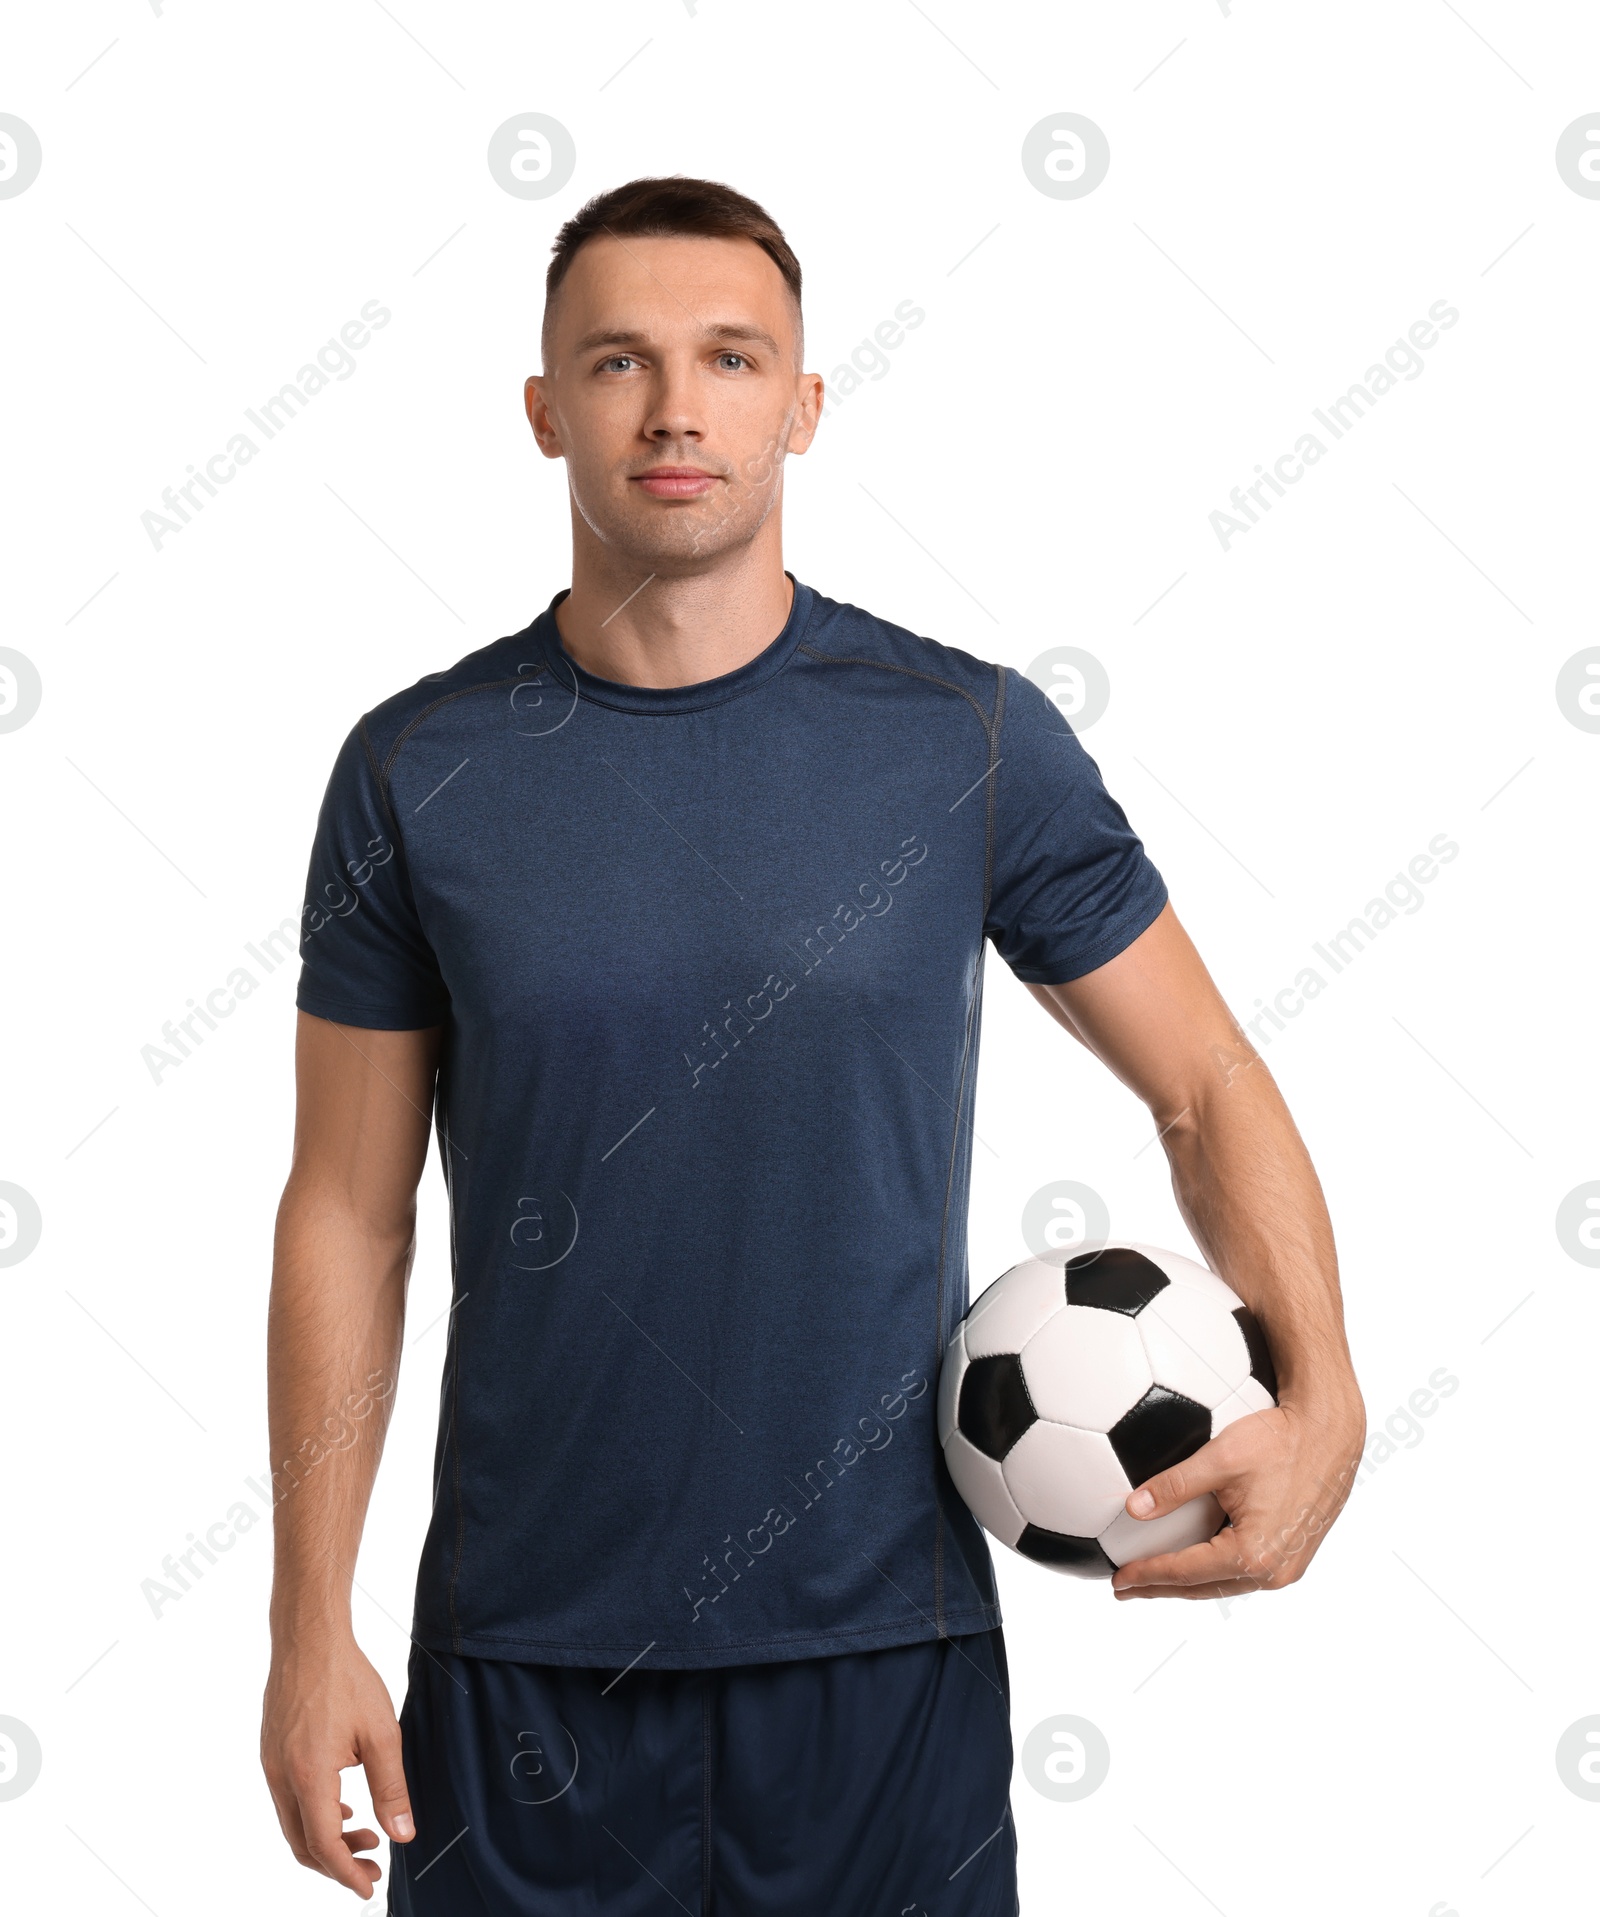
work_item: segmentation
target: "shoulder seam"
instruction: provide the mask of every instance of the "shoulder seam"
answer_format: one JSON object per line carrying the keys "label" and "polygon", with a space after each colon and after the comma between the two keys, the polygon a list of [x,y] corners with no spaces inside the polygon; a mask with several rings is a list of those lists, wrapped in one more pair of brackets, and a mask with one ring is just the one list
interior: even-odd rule
{"label": "shoulder seam", "polygon": [[378,762],[364,714],[357,724],[365,757],[381,802],[397,832],[399,828],[398,823],[390,797],[386,780]]}
{"label": "shoulder seam", "polygon": [[865,657],[827,653],[802,642],[795,649],[823,662],[864,666],[897,673],[934,684],[953,692],[967,701],[977,715],[986,733],[992,735],[994,726],[972,694],[955,682],[899,664]]}
{"label": "shoulder seam", "polygon": [[519,677],[513,676],[490,681],[477,682],[443,695],[432,701],[413,717],[402,729],[391,746],[379,770],[379,779],[386,796],[388,776],[403,745],[421,723],[439,709],[455,700],[475,692],[520,683]]}

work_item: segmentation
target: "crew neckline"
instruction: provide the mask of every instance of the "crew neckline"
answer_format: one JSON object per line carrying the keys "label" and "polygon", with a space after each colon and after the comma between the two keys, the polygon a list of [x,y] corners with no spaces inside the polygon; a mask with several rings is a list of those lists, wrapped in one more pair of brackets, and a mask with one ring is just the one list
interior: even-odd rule
{"label": "crew neckline", "polygon": [[789,616],[779,634],[756,656],[734,671],[711,679],[673,687],[641,687],[613,681],[588,672],[565,649],[555,617],[556,609],[572,590],[563,587],[534,622],[533,633],[543,657],[554,677],[581,698],[617,710],[639,714],[662,715],[700,710],[727,702],[756,688],[781,671],[794,653],[809,623],[815,600],[814,592],[785,570],[794,590]]}

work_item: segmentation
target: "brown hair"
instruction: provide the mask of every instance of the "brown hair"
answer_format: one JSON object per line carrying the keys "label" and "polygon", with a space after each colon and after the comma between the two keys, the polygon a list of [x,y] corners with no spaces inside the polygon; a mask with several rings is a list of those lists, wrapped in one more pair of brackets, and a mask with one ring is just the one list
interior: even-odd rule
{"label": "brown hair", "polygon": [[590,199],[556,234],[546,278],[545,330],[547,334],[555,297],[579,249],[594,237],[661,237],[677,235],[750,239],[760,246],[778,268],[798,310],[801,302],[802,269],[780,228],[762,206],[723,183],[677,175],[636,179]]}

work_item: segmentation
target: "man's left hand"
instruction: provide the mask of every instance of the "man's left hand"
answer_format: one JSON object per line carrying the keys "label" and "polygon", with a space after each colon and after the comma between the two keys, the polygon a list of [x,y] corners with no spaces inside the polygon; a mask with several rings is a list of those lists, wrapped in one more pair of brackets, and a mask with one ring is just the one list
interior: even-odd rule
{"label": "man's left hand", "polygon": [[1351,1490],[1364,1436],[1364,1419],[1358,1398],[1313,1408],[1289,1402],[1236,1420],[1182,1463],[1146,1481],[1129,1495],[1125,1508],[1134,1518],[1159,1518],[1206,1491],[1215,1495],[1230,1522],[1208,1542],[1127,1563],[1116,1572],[1113,1587],[1116,1598],[1233,1596],[1290,1585],[1300,1578]]}

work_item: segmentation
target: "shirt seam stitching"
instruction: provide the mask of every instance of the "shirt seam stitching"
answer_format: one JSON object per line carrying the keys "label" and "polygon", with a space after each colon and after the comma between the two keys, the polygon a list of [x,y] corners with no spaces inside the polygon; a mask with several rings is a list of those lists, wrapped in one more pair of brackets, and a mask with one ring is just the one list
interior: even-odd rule
{"label": "shirt seam stitching", "polygon": [[994,748],[993,725],[976,698],[965,688],[955,682],[896,663],[859,656],[827,653],[802,642],[795,649],[820,662],[863,666],[901,674],[933,684],[955,693],[969,704],[977,716],[989,740],[992,758]]}
{"label": "shirt seam stitching", "polygon": [[359,720],[359,733],[365,756],[381,802],[398,837],[400,833],[399,822],[394,810],[384,775],[380,767],[370,735],[365,714]]}
{"label": "shirt seam stitching", "polygon": [[454,1651],[457,1656],[463,1655],[462,1645],[464,1641],[456,1605],[457,1589],[464,1553],[465,1522],[460,1479],[460,1450],[457,1416],[460,1386],[460,1343],[458,1334],[452,1356],[452,1380],[450,1426],[450,1440],[452,1456],[452,1484],[456,1521],[455,1551],[448,1591],[448,1600]]}
{"label": "shirt seam stitching", "polygon": [[[948,1228],[968,1075],[973,1049],[973,1032],[980,1004],[983,949],[980,941],[972,999],[964,1025],[963,1049],[948,1162],[946,1190],[942,1212],[936,1280],[936,1355],[942,1357],[944,1344],[945,1270],[948,1247]],[[936,1526],[934,1576],[934,1622],[940,1635],[944,1635],[943,1582],[944,1532],[942,1506],[936,1501]]]}
{"label": "shirt seam stitching", "polygon": [[388,783],[390,774],[402,747],[421,724],[435,712],[456,700],[476,692],[527,683],[519,674],[490,681],[478,682],[443,695],[432,701],[407,722],[395,739],[383,761],[378,774],[385,799],[393,815],[392,803],[388,800]]}
{"label": "shirt seam stitching", "polygon": [[998,745],[1003,723],[1006,683],[1004,666],[996,665],[996,693],[993,725],[989,732],[990,760],[987,776],[988,781],[983,906],[980,921],[980,942],[983,928],[987,923],[991,903],[997,779],[996,774],[999,763]]}

